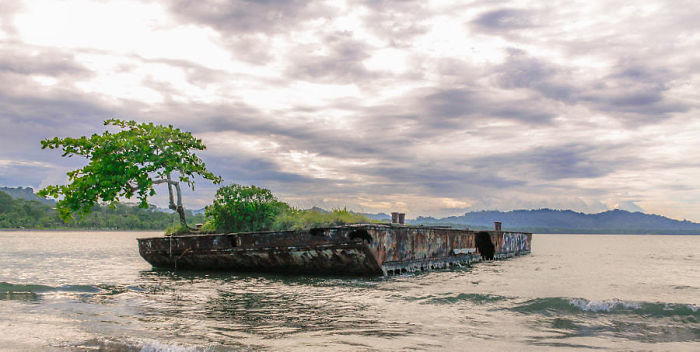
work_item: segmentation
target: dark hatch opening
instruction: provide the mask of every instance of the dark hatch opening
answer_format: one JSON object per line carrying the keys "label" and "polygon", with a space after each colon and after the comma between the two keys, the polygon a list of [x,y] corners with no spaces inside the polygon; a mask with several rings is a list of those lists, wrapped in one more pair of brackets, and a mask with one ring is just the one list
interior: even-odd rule
{"label": "dark hatch opening", "polygon": [[477,249],[481,255],[483,259],[488,260],[494,260],[495,248],[491,240],[489,233],[483,231],[475,233],[475,244]]}
{"label": "dark hatch opening", "polygon": [[313,228],[309,230],[309,231],[312,236],[324,236],[325,234],[325,229],[323,228]]}
{"label": "dark hatch opening", "polygon": [[372,238],[368,231],[364,229],[358,229],[353,231],[348,235],[349,239],[352,240],[356,238],[360,238],[364,241],[366,241],[370,244],[372,242]]}

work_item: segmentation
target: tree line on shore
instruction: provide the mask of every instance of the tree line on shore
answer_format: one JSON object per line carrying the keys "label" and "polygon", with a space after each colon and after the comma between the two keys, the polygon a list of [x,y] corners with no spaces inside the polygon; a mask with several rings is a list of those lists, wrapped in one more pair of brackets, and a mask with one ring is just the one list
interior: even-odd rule
{"label": "tree line on shore", "polygon": [[[373,221],[364,216],[345,209],[336,209],[326,212],[315,209],[299,209],[278,200],[270,190],[260,187],[234,184],[220,188],[212,204],[206,207],[206,213],[194,213],[188,209],[184,211],[191,224],[203,224],[200,233],[302,230],[317,227],[331,226],[354,223],[368,223]],[[56,209],[37,200],[14,199],[7,193],[0,190],[0,229],[84,229],[107,230],[164,230],[168,234],[180,234],[190,232],[193,228],[181,226],[178,212],[167,213],[152,205],[148,208],[143,208],[133,204],[114,203],[113,205],[95,205],[89,213],[63,220]]]}
{"label": "tree line on shore", "polygon": [[[129,204],[117,203],[113,206],[105,205],[96,205],[89,214],[65,222],[59,217],[59,213],[52,207],[36,200],[14,199],[6,192],[0,191],[0,228],[7,229],[89,229],[112,230],[162,230],[179,223],[179,217],[177,213],[168,213],[160,211],[153,206],[145,209]],[[189,219],[194,223],[201,223],[205,220],[203,214],[194,214],[190,211],[186,211]]]}

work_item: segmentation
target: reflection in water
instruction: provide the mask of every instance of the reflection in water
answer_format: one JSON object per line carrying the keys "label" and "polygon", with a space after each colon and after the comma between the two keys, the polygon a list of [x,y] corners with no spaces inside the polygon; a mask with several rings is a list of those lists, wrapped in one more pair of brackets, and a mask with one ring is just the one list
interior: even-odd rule
{"label": "reflection in water", "polygon": [[40,296],[33,292],[0,292],[0,300],[6,300],[29,301],[38,301],[40,298]]}
{"label": "reflection in water", "polygon": [[166,317],[174,322],[185,320],[207,321],[206,327],[230,336],[232,332],[251,334],[265,338],[277,338],[299,333],[331,332],[337,335],[348,335],[388,337],[412,334],[412,324],[389,321],[380,318],[376,311],[361,298],[384,279],[369,280],[327,277],[307,277],[260,275],[236,275],[217,273],[174,273],[158,271],[141,272],[142,290],[149,293],[142,298],[148,301],[139,303],[139,315],[146,317]]}

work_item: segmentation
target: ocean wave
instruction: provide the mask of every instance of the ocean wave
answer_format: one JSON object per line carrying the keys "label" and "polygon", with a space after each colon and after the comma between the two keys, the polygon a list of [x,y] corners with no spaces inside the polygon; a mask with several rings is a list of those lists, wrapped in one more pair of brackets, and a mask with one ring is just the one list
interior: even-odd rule
{"label": "ocean wave", "polygon": [[137,339],[115,340],[111,338],[94,338],[78,344],[71,344],[61,347],[72,347],[81,350],[85,349],[92,350],[106,351],[153,352],[215,352],[211,347],[203,347],[189,346],[177,343],[169,343],[148,339],[141,340]]}
{"label": "ocean wave", "polygon": [[131,291],[136,292],[145,292],[145,290],[136,286],[93,285],[82,285],[78,284],[72,285],[52,286],[36,284],[14,284],[6,282],[0,282],[0,298],[4,296],[29,295],[33,295],[44,294],[54,292],[65,292],[87,294],[94,294],[115,295]]}
{"label": "ocean wave", "polygon": [[56,288],[43,285],[29,284],[13,284],[5,282],[0,282],[0,293],[37,293],[50,291]]}
{"label": "ocean wave", "polygon": [[560,313],[583,314],[587,313],[606,314],[629,314],[653,317],[688,317],[696,320],[700,318],[700,312],[697,306],[690,304],[683,304],[656,302],[645,302],[625,301],[617,299],[607,300],[589,300],[581,298],[568,298],[555,297],[551,298],[540,298],[529,300],[508,309],[523,313],[540,313],[544,314],[553,313]]}
{"label": "ocean wave", "polygon": [[469,302],[477,304],[484,304],[506,300],[508,299],[508,297],[490,294],[467,293],[451,294],[437,295],[429,295],[413,297],[411,296],[393,295],[390,297],[400,299],[406,301],[416,301],[422,304],[454,304],[462,302]]}
{"label": "ocean wave", "polygon": [[146,341],[140,344],[140,352],[200,352],[209,351],[209,348],[201,348],[181,345],[176,343],[173,344],[165,343],[158,341]]}
{"label": "ocean wave", "polygon": [[483,304],[505,300],[507,299],[507,297],[496,295],[488,294],[466,293],[461,293],[457,295],[449,295],[447,296],[430,298],[426,303],[431,304],[452,304],[460,302],[466,301],[478,304]]}
{"label": "ocean wave", "polygon": [[612,300],[602,301],[590,300],[575,298],[577,299],[569,299],[569,304],[576,307],[582,311],[587,312],[611,312],[617,310],[634,310],[642,308],[642,304],[638,302],[631,302],[614,299]]}
{"label": "ocean wave", "polygon": [[94,293],[102,291],[100,287],[89,285],[65,285],[56,287],[36,284],[13,284],[5,282],[0,282],[0,293],[39,293],[60,291],[71,292],[81,292]]}

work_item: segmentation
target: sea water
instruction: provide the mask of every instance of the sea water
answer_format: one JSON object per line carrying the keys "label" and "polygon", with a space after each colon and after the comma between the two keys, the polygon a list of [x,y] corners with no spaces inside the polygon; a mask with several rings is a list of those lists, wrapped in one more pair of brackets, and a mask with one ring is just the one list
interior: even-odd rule
{"label": "sea water", "polygon": [[337,351],[408,350],[456,351],[475,350],[635,350],[700,351],[700,236],[622,235],[533,235],[532,254],[503,261],[486,262],[459,269],[389,277],[329,277],[154,271],[138,254],[136,238],[161,235],[147,232],[88,232],[0,231],[0,351],[214,351],[247,350]]}

